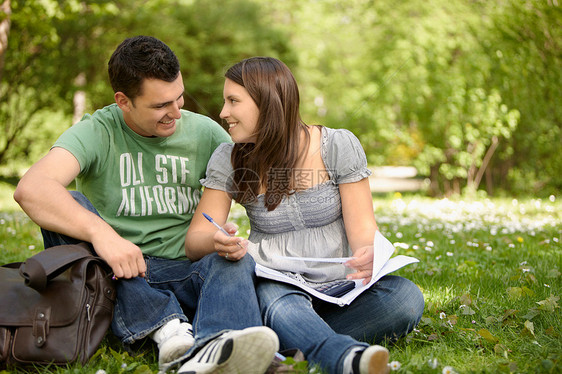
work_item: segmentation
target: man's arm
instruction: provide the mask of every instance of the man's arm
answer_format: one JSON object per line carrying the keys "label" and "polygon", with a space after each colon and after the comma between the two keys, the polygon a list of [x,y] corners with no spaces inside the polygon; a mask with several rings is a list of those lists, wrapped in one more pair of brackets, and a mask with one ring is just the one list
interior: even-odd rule
{"label": "man's arm", "polygon": [[77,160],[70,152],[62,148],[55,147],[44,157],[32,166],[20,180],[14,194],[14,198],[32,220],[45,229],[67,235],[74,238],[92,243],[98,255],[108,263],[117,277],[130,278],[138,275],[143,276],[146,270],[146,266],[140,248],[117,234],[113,228],[102,219],[78,204],[66,189],[78,174],[81,169]]}

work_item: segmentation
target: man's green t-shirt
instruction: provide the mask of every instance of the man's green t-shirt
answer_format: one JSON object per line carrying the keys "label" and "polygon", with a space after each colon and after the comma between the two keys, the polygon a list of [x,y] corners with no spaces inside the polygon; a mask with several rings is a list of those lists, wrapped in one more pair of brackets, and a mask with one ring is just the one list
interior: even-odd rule
{"label": "man's green t-shirt", "polygon": [[139,246],[143,254],[170,259],[185,258],[184,244],[186,232],[200,198],[202,187],[199,180],[204,177],[208,160],[218,145],[231,140],[227,132],[219,125],[208,117],[184,110],[180,119],[176,123],[176,132],[169,137],[151,138],[138,135],[125,124],[121,110],[115,103],[88,115],[63,133],[53,147],[63,147],[73,154],[80,164],[80,172],[77,178],[77,189],[89,199],[105,221],[109,223],[120,235]]}

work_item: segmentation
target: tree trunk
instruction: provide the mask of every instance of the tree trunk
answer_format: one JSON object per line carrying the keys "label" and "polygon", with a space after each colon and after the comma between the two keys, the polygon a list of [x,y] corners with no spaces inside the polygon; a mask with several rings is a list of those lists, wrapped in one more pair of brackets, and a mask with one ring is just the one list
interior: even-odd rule
{"label": "tree trunk", "polygon": [[493,178],[492,173],[490,168],[486,168],[485,173],[486,186],[487,194],[490,196],[494,195],[493,194]]}
{"label": "tree trunk", "polygon": [[3,67],[4,69],[5,54],[7,50],[8,44],[8,38],[10,30],[10,22],[11,9],[10,0],[4,0],[0,6],[0,61],[0,80],[2,79]]}
{"label": "tree trunk", "polygon": [[86,78],[84,73],[80,73],[75,79],[75,84],[78,88],[74,94],[73,101],[74,109],[73,120],[73,124],[77,123],[83,116],[85,111],[86,103],[86,92],[81,89],[86,86]]}
{"label": "tree trunk", "polygon": [[499,142],[499,141],[498,137],[494,135],[492,138],[492,142],[485,155],[483,159],[482,164],[479,169],[474,180],[474,189],[477,190],[479,186],[483,176],[485,170],[486,170],[489,163],[498,146]]}

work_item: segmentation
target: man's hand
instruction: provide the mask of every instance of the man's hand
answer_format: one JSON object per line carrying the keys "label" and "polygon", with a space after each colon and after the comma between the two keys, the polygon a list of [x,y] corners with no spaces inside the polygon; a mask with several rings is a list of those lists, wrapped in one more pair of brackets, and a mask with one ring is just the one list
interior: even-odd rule
{"label": "man's hand", "polygon": [[93,240],[92,243],[98,256],[105,260],[112,269],[114,274],[118,278],[123,278],[127,279],[139,276],[144,277],[146,270],[146,264],[144,260],[142,252],[138,246],[127,240],[117,235],[108,238],[101,236]]}

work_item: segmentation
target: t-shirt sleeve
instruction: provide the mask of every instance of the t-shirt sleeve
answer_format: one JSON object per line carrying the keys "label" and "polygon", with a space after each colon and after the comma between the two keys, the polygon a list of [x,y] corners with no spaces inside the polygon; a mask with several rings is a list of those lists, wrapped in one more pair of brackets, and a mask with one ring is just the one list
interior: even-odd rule
{"label": "t-shirt sleeve", "polygon": [[213,136],[212,140],[213,144],[212,143],[213,149],[214,149],[223,143],[232,143],[232,140],[230,136],[227,131],[223,129],[220,125],[215,122],[213,122],[212,132]]}
{"label": "t-shirt sleeve", "polygon": [[329,172],[332,178],[336,184],[351,183],[359,181],[371,175],[371,171],[367,168],[367,161],[365,153],[357,137],[351,131],[344,129],[336,129],[328,137],[325,162]]}
{"label": "t-shirt sleeve", "polygon": [[87,173],[91,170],[99,168],[101,165],[95,165],[105,158],[102,156],[108,153],[109,135],[103,126],[97,126],[94,120],[88,114],[79,122],[68,129],[58,138],[53,147],[61,147],[73,154],[80,164],[80,175]]}
{"label": "t-shirt sleeve", "polygon": [[233,175],[233,171],[230,158],[233,147],[233,143],[222,143],[215,150],[208,163],[206,173],[206,177],[200,180],[200,183],[205,187],[220,190],[232,194],[233,190],[232,188],[233,184],[232,179]]}

